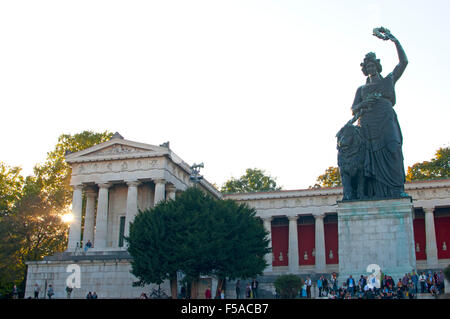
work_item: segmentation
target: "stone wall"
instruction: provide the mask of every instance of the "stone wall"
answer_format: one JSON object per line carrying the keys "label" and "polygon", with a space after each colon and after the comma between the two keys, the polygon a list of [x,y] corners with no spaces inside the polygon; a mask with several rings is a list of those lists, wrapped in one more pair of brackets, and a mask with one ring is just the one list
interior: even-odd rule
{"label": "stone wall", "polygon": [[[34,286],[37,282],[41,289],[40,298],[48,298],[44,292],[46,287],[51,284],[53,286],[55,294],[52,298],[66,298],[66,282],[68,278],[74,272],[67,272],[68,266],[74,264],[79,266],[81,271],[80,282],[80,288],[74,288],[71,297],[74,298],[85,298],[89,291],[96,292],[99,298],[139,298],[143,291],[149,296],[153,288],[157,288],[157,285],[141,287],[133,287],[132,283],[137,280],[130,272],[131,268],[131,263],[127,260],[92,260],[68,261],[53,260],[28,263],[28,271],[25,298],[33,296]],[[170,286],[167,281],[160,287],[170,296]]]}

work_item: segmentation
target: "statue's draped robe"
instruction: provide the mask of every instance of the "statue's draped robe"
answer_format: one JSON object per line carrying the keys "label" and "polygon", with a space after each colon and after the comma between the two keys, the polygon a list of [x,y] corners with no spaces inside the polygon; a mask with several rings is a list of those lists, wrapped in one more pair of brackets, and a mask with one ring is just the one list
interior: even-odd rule
{"label": "statue's draped robe", "polygon": [[364,173],[367,178],[367,196],[379,198],[398,197],[404,192],[405,174],[404,169],[402,149],[402,133],[393,107],[396,101],[394,88],[396,80],[400,77],[402,70],[396,70],[373,84],[368,82],[359,88],[358,88],[353,106],[359,103],[368,95],[376,92],[382,95],[369,109],[365,109],[359,119],[358,125],[361,127],[362,134],[367,141],[367,145],[364,163]]}

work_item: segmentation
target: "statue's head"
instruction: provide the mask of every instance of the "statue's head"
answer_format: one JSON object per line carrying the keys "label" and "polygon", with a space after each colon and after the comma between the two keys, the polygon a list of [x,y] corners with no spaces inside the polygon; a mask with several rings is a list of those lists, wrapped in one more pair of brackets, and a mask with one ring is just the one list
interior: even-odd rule
{"label": "statue's head", "polygon": [[363,62],[359,65],[361,65],[363,74],[366,76],[370,75],[372,70],[375,71],[379,74],[382,70],[382,67],[379,59],[376,58],[376,54],[372,52],[370,52],[366,54],[366,55]]}

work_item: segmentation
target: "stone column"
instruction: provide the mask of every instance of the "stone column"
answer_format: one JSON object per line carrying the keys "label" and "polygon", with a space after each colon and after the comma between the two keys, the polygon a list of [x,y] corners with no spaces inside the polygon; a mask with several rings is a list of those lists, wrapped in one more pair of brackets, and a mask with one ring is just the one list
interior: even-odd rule
{"label": "stone column", "polygon": [[88,241],[89,239],[91,242],[93,246],[94,244],[94,240],[95,218],[95,202],[97,195],[95,191],[89,190],[90,191],[86,191],[86,207],[85,220],[83,238],[83,245],[85,245]]}
{"label": "stone column", "polygon": [[435,231],[434,216],[434,207],[423,207],[425,214],[425,220],[426,242],[426,246],[427,266],[433,268],[438,266],[437,247]]}
{"label": "stone column", "polygon": [[174,186],[169,186],[167,190],[167,194],[169,199],[175,200],[176,196],[176,187]]}
{"label": "stone column", "polygon": [[140,183],[141,182],[135,181],[129,181],[125,183],[127,183],[128,187],[127,199],[126,212],[125,227],[124,232],[124,236],[128,237],[129,233],[129,225],[134,219],[137,213],[138,209],[138,187]]}
{"label": "stone column", "polygon": [[321,213],[313,214],[315,221],[315,269],[316,273],[325,273],[326,265],[325,237],[324,228],[324,220],[325,214]]}
{"label": "stone column", "polygon": [[[266,231],[269,232],[267,239],[269,239],[269,248],[272,249],[272,241],[271,226],[271,222],[273,219],[272,215],[268,217],[264,217],[263,220],[263,224]],[[271,252],[265,255],[265,259],[268,265],[264,271],[267,272],[272,272],[273,270],[273,260],[272,255],[273,257],[273,252]]]}
{"label": "stone column", "polygon": [[108,198],[109,188],[112,184],[105,183],[103,184],[99,184],[99,191],[97,209],[97,214],[95,232],[95,248],[98,249],[106,248],[107,242],[107,232],[108,210]]}
{"label": "stone column", "polygon": [[82,199],[83,201],[82,195],[83,185],[75,185],[73,190],[72,211],[73,219],[71,223],[69,231],[68,246],[67,251],[75,251],[76,247],[80,244],[81,236],[81,228],[82,206]]}
{"label": "stone column", "polygon": [[160,179],[158,180],[154,180],[155,186],[155,191],[154,204],[156,205],[161,201],[165,200],[165,186],[166,182],[164,179]]}
{"label": "stone column", "polygon": [[288,216],[289,222],[289,248],[288,253],[289,269],[289,273],[298,273],[299,262],[298,247],[298,227],[297,222],[298,216]]}

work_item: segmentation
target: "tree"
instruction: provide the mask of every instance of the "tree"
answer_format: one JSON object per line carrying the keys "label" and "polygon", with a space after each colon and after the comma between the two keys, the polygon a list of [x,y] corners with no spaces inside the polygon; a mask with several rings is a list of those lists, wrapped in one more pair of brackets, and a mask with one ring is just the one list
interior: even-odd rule
{"label": "tree", "polygon": [[8,214],[13,208],[15,203],[18,201],[22,194],[22,190],[24,182],[24,179],[22,175],[20,175],[21,169],[20,167],[11,167],[1,162],[0,163],[0,218],[4,215]]}
{"label": "tree", "polygon": [[325,170],[325,173],[319,176],[316,180],[317,183],[312,187],[309,188],[334,187],[342,186],[341,176],[340,175],[339,169],[340,168],[331,166]]}
{"label": "tree", "polygon": [[69,207],[72,197],[72,191],[69,184],[71,173],[70,167],[65,163],[64,158],[66,151],[75,152],[105,141],[112,135],[108,132],[100,133],[86,131],[81,133],[73,135],[64,134],[60,136],[54,150],[48,153],[46,162],[40,165],[36,165],[34,169],[35,176],[30,176],[25,179],[20,175],[20,168],[10,168],[1,163],[0,168],[0,294],[9,293],[14,283],[23,288],[25,283],[26,269],[25,261],[40,260],[45,256],[64,250],[67,244],[67,226],[62,222],[60,217]]}
{"label": "tree", "polygon": [[446,280],[450,282],[450,263],[444,270],[444,275]]}
{"label": "tree", "polygon": [[47,153],[47,160],[42,164],[35,165],[34,172],[36,178],[36,182],[41,188],[41,192],[44,197],[54,208],[63,209],[70,205],[72,198],[72,190],[70,186],[71,168],[65,161],[65,154],[68,152],[77,152],[109,140],[112,136],[112,132],[106,131],[101,133],[97,133],[90,131],[85,131],[73,135],[67,134],[60,135],[53,151]]}
{"label": "tree", "polygon": [[445,178],[450,178],[450,147],[441,147],[435,152],[435,157],[430,160],[415,164],[407,168],[406,181],[410,182],[414,181]]}
{"label": "tree", "polygon": [[247,278],[261,274],[266,266],[264,255],[269,252],[267,234],[262,224],[255,217],[256,211],[244,204],[238,204],[230,200],[216,200],[196,188],[189,188],[181,194],[174,200],[163,202],[148,210],[139,212],[135,219],[130,225],[130,232],[127,240],[129,244],[128,250],[133,258],[132,263],[132,272],[138,279],[139,284],[161,283],[167,279],[173,280],[179,270],[186,275],[187,282],[191,284],[191,297],[196,297],[196,281],[202,275],[215,275],[221,278]]}
{"label": "tree", "polygon": [[245,175],[243,175],[238,179],[232,178],[224,183],[221,189],[221,192],[229,194],[230,193],[244,193],[251,192],[272,191],[276,191],[281,190],[281,187],[277,187],[276,180],[269,175],[265,175],[265,171],[260,169],[253,169],[247,168]]}
{"label": "tree", "polygon": [[20,286],[23,294],[24,281],[26,273],[26,267],[25,262],[30,261],[41,260],[44,256],[53,254],[54,252],[61,251],[66,247],[67,237],[67,226],[62,221],[58,212],[41,197],[40,190],[33,177],[28,177],[25,182],[23,191],[23,195],[16,203],[10,214],[2,217],[0,221],[0,290],[3,294],[10,292],[13,284]]}
{"label": "tree", "polygon": [[303,283],[302,279],[298,276],[293,274],[287,274],[285,275],[281,275],[275,280],[274,285],[277,290],[279,293],[281,298],[286,299],[293,299],[297,296],[299,291],[302,287]]}

